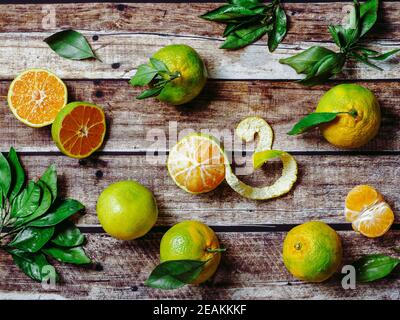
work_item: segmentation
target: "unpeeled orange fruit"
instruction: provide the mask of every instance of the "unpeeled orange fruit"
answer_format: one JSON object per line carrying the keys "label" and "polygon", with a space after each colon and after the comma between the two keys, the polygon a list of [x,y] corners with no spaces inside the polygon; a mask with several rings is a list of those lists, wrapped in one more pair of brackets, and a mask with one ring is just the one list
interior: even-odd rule
{"label": "unpeeled orange fruit", "polygon": [[198,221],[183,221],[170,228],[163,236],[160,245],[160,258],[161,262],[176,260],[188,260],[207,261],[198,277],[190,283],[194,284],[198,284],[203,282],[210,278],[216,271],[221,259],[220,247],[218,239],[216,235],[212,229],[206,225]]}
{"label": "unpeeled orange fruit", "polygon": [[353,188],[348,194],[345,201],[345,216],[347,221],[352,222],[353,229],[368,237],[372,238],[381,236],[389,230],[394,220],[394,214],[389,205],[384,200],[381,194],[374,188],[368,185],[360,185]]}
{"label": "unpeeled orange fruit", "polygon": [[52,124],[58,113],[67,103],[67,89],[64,83],[56,75],[45,69],[28,69],[17,76],[11,84],[8,93],[8,104],[15,117],[25,124],[32,127],[41,127]]}
{"label": "unpeeled orange fruit", "polygon": [[85,158],[89,156],[99,148],[102,144],[104,139],[106,127],[105,116],[102,108],[93,104],[85,102],[71,102],[61,110],[54,121],[52,128],[52,138],[61,152],[68,156],[75,158]]}
{"label": "unpeeled orange fruit", "polygon": [[284,240],[282,257],[285,265],[289,272],[299,279],[311,282],[321,282],[326,280],[334,274],[338,269],[341,263],[342,257],[342,248],[341,239],[334,229],[322,222],[318,221],[311,221],[297,226],[290,230]]}
{"label": "unpeeled orange fruit", "polygon": [[181,140],[171,149],[167,163],[168,170],[175,183],[187,192],[195,194],[208,192],[216,188],[225,178],[225,160],[224,155],[218,144],[213,137],[203,134],[196,133],[186,136]]}

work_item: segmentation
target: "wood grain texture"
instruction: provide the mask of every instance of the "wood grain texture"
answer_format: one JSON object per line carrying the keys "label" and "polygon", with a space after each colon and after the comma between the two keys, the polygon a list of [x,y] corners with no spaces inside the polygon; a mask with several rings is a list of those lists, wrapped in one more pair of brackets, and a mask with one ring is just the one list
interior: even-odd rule
{"label": "wood grain texture", "polygon": [[[400,196],[397,189],[393,187],[400,178],[400,158],[396,156],[310,156],[304,155],[296,156],[299,167],[299,178],[293,190],[288,194],[280,198],[268,201],[256,201],[243,198],[237,194],[224,182],[212,192],[200,195],[192,195],[178,188],[167,173],[164,158],[122,155],[118,156],[107,155],[82,161],[61,156],[45,156],[29,155],[21,157],[25,168],[31,178],[38,178],[48,165],[55,162],[60,176],[63,196],[75,198],[85,204],[87,208],[86,214],[77,221],[82,225],[98,225],[95,207],[98,195],[110,183],[126,179],[135,179],[154,192],[160,211],[157,225],[165,226],[187,219],[198,219],[210,225],[230,225],[283,224],[300,223],[315,219],[335,223],[345,223],[343,212],[345,196],[354,185],[367,183],[376,186],[391,205],[396,215],[396,222],[400,222],[399,210]],[[240,176],[247,183],[260,186],[274,181],[280,174],[281,166],[278,161],[273,163],[248,176]]]}
{"label": "wood grain texture", "polygon": [[[114,33],[103,33],[92,47],[101,61],[95,60],[75,61],[64,59],[53,52],[43,40],[52,34],[47,31],[42,33],[0,33],[0,64],[2,68],[0,74],[0,79],[12,79],[20,72],[27,68],[38,67],[51,69],[64,79],[80,79],[84,78],[109,79],[129,79],[135,74],[135,70],[139,65],[148,61],[148,57],[163,46],[171,44],[187,44],[197,50],[206,63],[210,79],[301,79],[292,68],[279,63],[279,59],[293,55],[313,45],[321,45],[321,42],[301,42],[294,44],[283,44],[272,54],[268,52],[266,43],[258,43],[237,51],[225,51],[217,48],[223,43],[221,39],[192,36],[178,36],[170,34]],[[378,71],[360,64],[349,65],[345,73],[338,75],[339,79],[397,79],[400,73],[400,67],[397,57],[389,61],[379,64],[385,71]],[[399,47],[399,42],[395,40],[391,42],[380,41],[371,43],[371,49],[388,51]],[[90,32],[83,32],[86,37],[90,38],[96,33]],[[333,44],[326,44],[329,48],[334,49]]]}
{"label": "wood grain texture", "polygon": [[[198,16],[221,5],[220,3],[128,3],[123,5],[116,3],[85,3],[72,4],[47,4],[0,5],[0,32],[33,32],[54,31],[70,28],[96,32],[110,31],[122,33],[160,33],[182,35],[194,35],[212,38],[220,38],[223,31],[223,25],[202,20]],[[289,30],[284,43],[293,43],[301,41],[330,41],[330,36],[327,29],[328,24],[340,24],[351,3],[330,2],[332,3],[287,3],[283,4],[290,21]],[[383,1],[381,5],[379,19],[373,31],[367,37],[391,41],[400,37],[400,22],[398,18],[400,3]],[[54,9],[55,16],[54,25],[48,18],[51,14]]]}
{"label": "wood grain texture", "polygon": [[[0,272],[0,295],[1,299],[31,297],[32,291],[36,297],[55,299],[161,299],[315,299],[400,299],[399,291],[400,279],[397,271],[387,279],[377,282],[372,285],[358,284],[355,290],[344,290],[341,286],[341,277],[339,273],[323,284],[310,284],[296,280],[286,271],[281,258],[281,248],[285,233],[253,233],[218,233],[219,240],[228,250],[223,256],[220,267],[213,279],[207,283],[200,286],[189,286],[173,291],[163,291],[145,287],[143,283],[151,271],[158,263],[159,242],[162,235],[152,233],[139,240],[124,242],[117,241],[105,235],[89,234],[86,250],[93,260],[102,264],[103,270],[99,271],[88,268],[55,264],[65,282],[52,290],[45,290],[38,284],[29,279],[14,266],[10,257],[2,252],[0,256],[0,268],[7,271]],[[396,256],[392,248],[400,245],[399,230],[375,240],[365,238],[352,232],[339,232],[344,249],[343,263],[348,264],[366,253],[382,253]]]}
{"label": "wood grain texture", "polygon": [[[253,144],[245,145],[234,133],[235,126],[245,117],[256,115],[265,118],[273,128],[275,135],[274,148],[289,151],[339,151],[323,139],[317,129],[300,136],[292,137],[286,134],[299,119],[314,110],[320,98],[333,84],[308,88],[292,82],[252,81],[209,81],[200,96],[186,106],[176,107],[158,102],[156,99],[139,100],[135,99],[140,90],[132,87],[125,81],[88,81],[66,81],[69,92],[69,101],[91,101],[104,107],[108,118],[108,135],[103,150],[110,152],[125,152],[166,151],[191,130],[198,132],[209,132],[224,141],[226,150],[253,150]],[[357,82],[373,91],[378,98],[382,111],[382,124],[378,136],[360,150],[364,151],[400,151],[400,131],[399,127],[400,107],[398,99],[400,88],[397,81],[386,82]],[[16,119],[7,106],[6,98],[1,98],[0,103],[0,131],[2,142],[0,150],[7,151],[10,146],[16,146],[19,151],[39,152],[58,151],[51,138],[49,128],[36,129],[27,127]],[[7,96],[9,81],[0,81],[0,96]]]}

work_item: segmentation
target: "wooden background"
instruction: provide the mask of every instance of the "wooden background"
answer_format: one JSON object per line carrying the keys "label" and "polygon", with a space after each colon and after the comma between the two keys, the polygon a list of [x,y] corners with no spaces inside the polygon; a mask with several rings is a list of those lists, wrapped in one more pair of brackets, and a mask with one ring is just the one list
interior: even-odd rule
{"label": "wooden background", "polygon": [[[342,290],[339,274],[323,284],[309,284],[296,280],[286,271],[281,260],[281,245],[286,232],[295,224],[317,219],[331,224],[342,235],[345,264],[367,253],[384,253],[394,255],[393,247],[400,246],[399,231],[400,132],[398,123],[400,116],[400,66],[398,57],[382,65],[385,71],[379,72],[360,65],[350,65],[337,80],[309,89],[291,81],[299,78],[290,68],[279,64],[277,60],[315,44],[333,47],[326,27],[332,23],[340,23],[350,2],[305,3],[284,3],[290,22],[289,34],[273,55],[268,53],[265,39],[242,50],[229,52],[218,49],[224,26],[199,19],[199,15],[221,4],[215,3],[167,3],[13,4],[0,5],[0,148],[4,153],[13,145],[22,155],[22,161],[31,178],[37,178],[51,162],[57,165],[64,194],[80,200],[87,206],[86,214],[76,221],[88,237],[87,253],[102,265],[102,270],[56,264],[65,282],[53,290],[45,290],[24,275],[14,266],[10,257],[2,252],[0,256],[0,298],[147,299],[151,298],[218,299],[400,299],[398,271],[387,279],[371,284],[359,284],[356,290]],[[156,158],[145,154],[154,150],[154,141],[147,136],[150,130],[163,130],[168,137],[170,124],[177,123],[177,130],[233,129],[240,120],[251,115],[263,116],[272,126],[275,133],[275,148],[286,150],[295,155],[299,165],[299,178],[295,188],[288,194],[273,201],[253,201],[242,198],[224,183],[212,193],[198,196],[189,195],[177,187],[168,175],[164,163],[154,164]],[[69,101],[88,100],[103,106],[108,116],[109,132],[103,150],[89,159],[78,161],[60,154],[50,139],[50,128],[34,129],[27,127],[14,118],[7,106],[6,95],[11,80],[22,70],[31,67],[44,67],[52,70],[65,80],[69,91]],[[340,151],[327,144],[316,131],[299,137],[289,137],[285,134],[299,118],[312,111],[325,91],[343,80],[365,85],[377,95],[383,112],[382,128],[377,138],[358,151]],[[143,282],[157,263],[159,243],[163,233],[171,224],[188,219],[198,219],[212,226],[228,250],[215,277],[202,286],[187,286],[179,290],[167,292],[144,287]],[[134,100],[140,89],[133,89],[127,82],[137,67],[159,48],[170,43],[183,43],[193,46],[205,60],[211,76],[202,94],[194,101],[184,107],[174,107],[160,103],[153,99],[142,101]],[[127,178],[136,179],[154,191],[161,211],[157,226],[142,239],[128,242],[117,241],[104,234],[96,218],[95,205],[99,193],[110,183]],[[362,183],[374,184],[385,196],[397,215],[393,229],[381,238],[373,240],[357,235],[343,219],[344,196],[354,186]],[[49,35],[64,28],[73,28],[85,34],[101,61],[71,61],[57,57],[42,40]],[[400,2],[383,2],[379,23],[368,39],[372,49],[389,50],[400,46]],[[244,179],[255,184],[271,182],[279,175],[280,163],[274,163]],[[55,24],[51,26],[42,23],[49,10],[55,10]],[[159,148],[161,156],[168,151],[168,146]]]}

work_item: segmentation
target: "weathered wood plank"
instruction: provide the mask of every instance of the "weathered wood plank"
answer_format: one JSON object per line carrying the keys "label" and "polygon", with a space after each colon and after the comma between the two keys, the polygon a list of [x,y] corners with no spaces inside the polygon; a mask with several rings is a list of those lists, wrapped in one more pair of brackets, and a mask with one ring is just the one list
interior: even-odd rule
{"label": "weathered wood plank", "polygon": [[[396,187],[399,180],[400,170],[400,157],[396,156],[303,156],[296,156],[299,166],[299,175],[298,182],[290,193],[280,198],[268,201],[254,201],[243,198],[234,192],[225,182],[212,192],[200,195],[191,195],[177,187],[169,176],[163,158],[157,158],[159,165],[155,164],[155,157],[125,155],[116,157],[111,155],[95,157],[86,161],[80,161],[62,156],[43,156],[31,155],[22,157],[23,164],[32,179],[38,177],[50,163],[55,163],[61,180],[62,194],[66,197],[76,198],[87,206],[86,214],[78,220],[81,225],[98,225],[95,207],[98,195],[110,183],[126,179],[134,179],[148,187],[154,192],[160,211],[157,225],[170,225],[184,219],[197,219],[212,225],[286,224],[299,223],[313,219],[317,219],[333,223],[345,223],[343,212],[345,195],[355,185],[368,183],[377,187],[387,199],[397,216],[396,223],[400,222],[399,210],[400,196]],[[276,161],[259,171],[246,177],[241,176],[247,183],[260,186],[274,181],[280,173],[281,167]],[[235,159],[240,163],[243,159]]]}
{"label": "weathered wood plank", "polygon": [[[45,290],[38,284],[29,279],[14,266],[10,257],[2,252],[0,256],[0,299],[32,298],[115,299],[293,299],[400,299],[399,291],[395,289],[400,285],[400,279],[396,273],[389,278],[370,285],[358,284],[355,290],[344,290],[341,286],[341,275],[337,274],[325,283],[315,284],[304,283],[293,278],[286,270],[281,259],[281,247],[285,233],[266,233],[218,233],[219,240],[229,250],[224,254],[220,267],[215,276],[209,283],[199,286],[189,286],[173,291],[162,291],[145,287],[143,282],[158,262],[158,253],[161,234],[148,234],[143,239],[127,242],[117,241],[105,235],[95,234],[88,234],[87,253],[96,261],[101,263],[103,267],[102,271],[67,265],[56,265],[62,276],[64,283],[51,290]],[[399,231],[395,231],[375,240],[367,239],[352,232],[340,232],[344,249],[344,264],[349,264],[364,254],[373,253],[395,254],[392,248],[400,245]]]}
{"label": "weathered wood plank", "polygon": [[[188,134],[188,130],[201,131],[210,130],[209,132],[218,137],[224,137],[225,149],[242,151],[242,147],[252,151],[252,145],[241,147],[241,142],[234,134],[234,128],[244,117],[256,115],[265,118],[271,125],[275,133],[274,148],[290,151],[338,151],[325,141],[317,130],[297,137],[291,137],[286,134],[299,119],[315,109],[319,99],[333,84],[310,88],[306,88],[296,83],[286,82],[254,81],[250,82],[238,81],[210,81],[199,97],[186,106],[176,107],[161,103],[154,99],[136,100],[135,96],[139,93],[139,89],[134,89],[125,80],[120,81],[66,81],[71,101],[91,101],[105,107],[108,119],[108,136],[104,147],[104,151],[141,151],[152,150],[165,151],[174,145],[177,138]],[[398,124],[400,113],[400,106],[397,98],[400,93],[398,83],[394,81],[386,82],[358,82],[373,91],[379,100],[383,115],[382,125],[378,136],[362,149],[376,151],[400,151],[400,130]],[[0,150],[7,151],[10,146],[16,146],[21,151],[58,151],[51,139],[50,128],[34,129],[26,126],[17,120],[9,110],[5,97],[0,100],[0,132],[2,144]],[[7,96],[9,81],[0,81],[0,96]],[[155,144],[155,136],[161,138],[165,136],[166,144],[159,140]]]}
{"label": "weathered wood plank", "polygon": [[[205,60],[209,73],[209,77],[213,79],[297,79],[301,78],[293,69],[278,62],[282,58],[295,54],[313,45],[320,45],[320,42],[301,42],[294,44],[283,44],[272,54],[267,51],[266,43],[259,43],[247,47],[242,50],[232,52],[217,49],[222,40],[213,38],[190,36],[178,36],[166,34],[120,33],[102,34],[92,47],[102,62],[96,60],[80,61],[74,61],[61,58],[52,51],[43,40],[52,33],[45,32],[41,33],[0,33],[0,79],[13,79],[18,72],[30,67],[44,67],[55,71],[60,77],[69,79],[94,78],[130,79],[138,65],[146,62],[153,52],[166,45],[180,43],[189,45],[196,49]],[[350,65],[345,74],[339,75],[339,79],[398,79],[400,72],[400,66],[397,59],[393,59],[389,62],[385,62],[381,65],[385,70],[381,72],[360,64]],[[375,42],[370,45],[372,49],[387,51],[399,47],[399,42],[395,40],[391,42]],[[84,32],[85,36],[92,37],[94,32]],[[327,44],[328,47],[333,48],[333,44]]]}
{"label": "weathered wood plank", "polygon": [[[146,33],[163,33],[181,35],[194,35],[206,37],[220,37],[224,28],[221,24],[207,22],[197,17],[198,16],[221,5],[217,3],[140,3],[118,4],[107,3],[71,4],[44,4],[2,5],[0,13],[0,32],[28,32],[57,31],[61,29],[71,28],[99,32],[104,31]],[[331,41],[327,28],[328,24],[340,24],[350,3],[330,2],[328,3],[283,3],[290,21],[290,28],[284,43],[290,43],[302,41]],[[380,17],[373,32],[369,36],[377,39],[386,40],[398,39],[400,34],[400,23],[398,19],[400,3],[383,1],[381,5]]]}

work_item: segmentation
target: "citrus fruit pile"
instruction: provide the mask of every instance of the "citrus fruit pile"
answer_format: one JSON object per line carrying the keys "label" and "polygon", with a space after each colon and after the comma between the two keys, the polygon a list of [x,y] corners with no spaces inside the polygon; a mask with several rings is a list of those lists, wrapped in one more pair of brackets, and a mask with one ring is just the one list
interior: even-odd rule
{"label": "citrus fruit pile", "polygon": [[273,141],[273,133],[271,128],[266,121],[258,117],[249,117],[240,122],[236,129],[236,133],[239,137],[248,142],[252,141],[257,133],[259,137],[259,142],[253,155],[253,165],[254,169],[261,167],[264,162],[274,158],[279,157],[283,164],[282,175],[273,185],[259,188],[250,186],[239,180],[232,170],[228,158],[217,139],[213,136],[197,133],[188,135],[179,141],[171,150],[167,162],[168,171],[173,180],[179,187],[188,192],[195,194],[208,192],[213,190],[225,179],[230,186],[238,193],[244,197],[252,199],[264,200],[278,197],[290,191],[294,184],[297,178],[297,164],[295,160],[289,153],[278,150],[271,150]]}
{"label": "citrus fruit pile", "polygon": [[353,188],[348,194],[345,201],[345,216],[347,221],[352,223],[352,226],[355,231],[359,232],[365,236],[372,238],[379,237],[386,233],[390,228],[394,221],[394,214],[391,208],[387,202],[385,202],[381,194],[374,188],[368,185],[360,185]]}
{"label": "citrus fruit pile", "polygon": [[56,75],[49,71],[44,69],[28,69],[17,76],[11,84],[8,93],[8,103],[11,110],[17,119],[29,126],[34,127],[42,127],[52,124],[52,137],[57,147],[66,155],[75,158],[86,158],[99,149],[103,142],[106,128],[105,117],[103,110],[96,105],[84,102],[74,102],[67,105],[67,89],[64,83]]}

